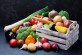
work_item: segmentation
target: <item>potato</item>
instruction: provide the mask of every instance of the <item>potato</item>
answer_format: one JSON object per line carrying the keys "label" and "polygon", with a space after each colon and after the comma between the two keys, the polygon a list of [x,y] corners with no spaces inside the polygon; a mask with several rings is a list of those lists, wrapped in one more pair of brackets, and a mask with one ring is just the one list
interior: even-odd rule
{"label": "potato", "polygon": [[27,49],[30,51],[35,51],[36,49],[36,48],[35,44],[31,43],[29,45],[28,43]]}

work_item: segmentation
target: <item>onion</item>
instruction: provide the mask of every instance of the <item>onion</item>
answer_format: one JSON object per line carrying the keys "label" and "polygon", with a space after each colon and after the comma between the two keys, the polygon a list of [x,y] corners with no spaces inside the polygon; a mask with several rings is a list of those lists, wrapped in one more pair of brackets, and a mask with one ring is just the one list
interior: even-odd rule
{"label": "onion", "polygon": [[50,11],[48,15],[50,20],[55,17],[58,13],[57,11],[53,10],[51,11]]}

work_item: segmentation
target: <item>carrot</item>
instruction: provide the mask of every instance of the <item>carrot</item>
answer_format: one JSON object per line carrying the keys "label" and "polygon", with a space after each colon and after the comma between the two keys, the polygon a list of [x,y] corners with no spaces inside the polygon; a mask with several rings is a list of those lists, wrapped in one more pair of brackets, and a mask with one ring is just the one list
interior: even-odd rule
{"label": "carrot", "polygon": [[10,31],[15,32],[18,30],[19,26],[15,26],[17,27],[12,28],[12,30]]}
{"label": "carrot", "polygon": [[50,24],[51,22],[50,21],[45,19],[39,18],[39,21],[45,23],[46,24]]}

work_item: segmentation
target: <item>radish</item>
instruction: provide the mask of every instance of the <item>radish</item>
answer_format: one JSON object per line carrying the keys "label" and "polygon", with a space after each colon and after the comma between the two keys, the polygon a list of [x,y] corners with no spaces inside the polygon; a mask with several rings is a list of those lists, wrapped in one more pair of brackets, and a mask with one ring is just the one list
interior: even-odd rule
{"label": "radish", "polygon": [[41,43],[44,43],[48,41],[45,37],[42,37],[41,39]]}
{"label": "radish", "polygon": [[52,45],[52,49],[57,49],[58,47],[59,46],[55,43],[53,44]]}
{"label": "radish", "polygon": [[17,40],[15,39],[11,39],[9,43],[11,47],[13,47],[17,46]]}
{"label": "radish", "polygon": [[42,45],[45,50],[49,50],[51,47],[50,43],[46,42],[44,43],[42,44],[44,45]]}

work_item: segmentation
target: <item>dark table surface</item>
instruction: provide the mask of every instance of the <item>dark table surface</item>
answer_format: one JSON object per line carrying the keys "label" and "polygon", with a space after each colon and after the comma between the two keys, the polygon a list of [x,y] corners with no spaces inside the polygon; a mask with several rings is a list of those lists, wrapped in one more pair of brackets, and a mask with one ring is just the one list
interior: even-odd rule
{"label": "dark table surface", "polygon": [[[0,31],[0,55],[81,55],[82,53],[82,41],[81,32],[79,35],[79,39],[70,49],[66,50],[68,51],[62,50],[57,51],[59,52],[51,51],[37,50],[37,51],[32,53],[27,51],[21,50],[18,49],[20,48],[11,48],[7,42],[6,42],[5,38],[5,34],[3,28],[1,26]],[[80,30],[81,31],[82,31],[81,28],[80,29]]]}

